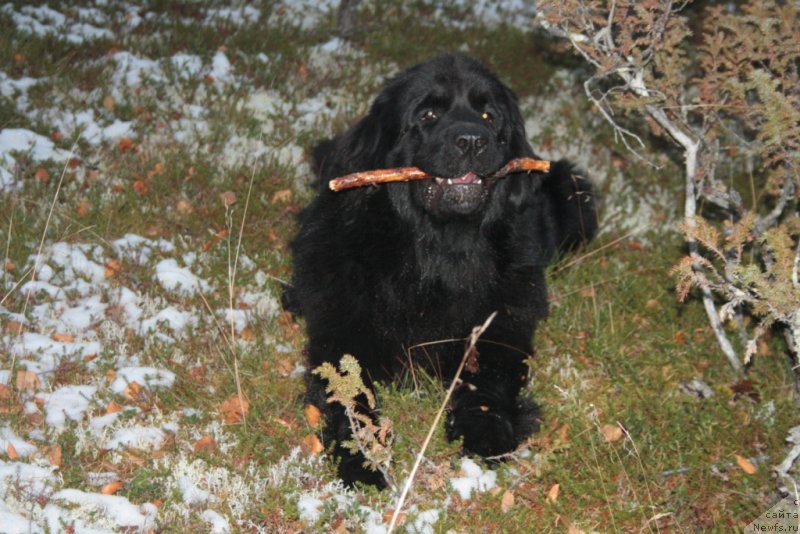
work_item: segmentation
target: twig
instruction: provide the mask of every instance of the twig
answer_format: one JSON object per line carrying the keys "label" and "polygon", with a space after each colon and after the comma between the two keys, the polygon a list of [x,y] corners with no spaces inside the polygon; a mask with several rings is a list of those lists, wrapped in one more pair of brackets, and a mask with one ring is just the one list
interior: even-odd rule
{"label": "twig", "polygon": [[400,512],[404,504],[413,482],[416,473],[424,458],[425,452],[429,444],[441,418],[458,383],[459,379],[469,355],[474,353],[475,347],[480,336],[485,332],[496,316],[498,312],[493,312],[481,326],[474,328],[470,336],[468,346],[465,351],[459,366],[448,389],[440,407],[431,425],[413,466],[404,485],[402,492],[395,506],[389,525],[387,534],[391,534],[396,527]]}

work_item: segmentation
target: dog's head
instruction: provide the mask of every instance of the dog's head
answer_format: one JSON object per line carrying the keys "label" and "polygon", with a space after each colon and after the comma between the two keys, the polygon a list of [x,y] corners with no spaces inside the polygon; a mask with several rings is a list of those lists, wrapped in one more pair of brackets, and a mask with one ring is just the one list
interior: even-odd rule
{"label": "dog's head", "polygon": [[513,93],[477,61],[462,55],[445,55],[408,69],[391,80],[373,104],[368,115],[350,130],[338,148],[338,157],[346,156],[356,168],[348,171],[415,165],[435,178],[390,186],[390,198],[399,212],[417,211],[439,220],[480,218],[492,196],[494,185],[491,175],[512,158],[534,155],[525,137],[524,124]]}

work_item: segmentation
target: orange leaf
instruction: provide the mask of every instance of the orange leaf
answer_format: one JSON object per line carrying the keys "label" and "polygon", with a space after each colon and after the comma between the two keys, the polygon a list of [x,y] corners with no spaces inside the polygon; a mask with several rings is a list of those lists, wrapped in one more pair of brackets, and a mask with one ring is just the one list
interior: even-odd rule
{"label": "orange leaf", "polygon": [[321,417],[321,413],[319,409],[315,406],[311,404],[306,404],[304,408],[304,414],[307,422],[311,428],[316,429],[319,427]]}
{"label": "orange leaf", "polygon": [[313,454],[317,454],[321,453],[324,449],[323,445],[316,434],[308,434],[303,440],[301,444],[301,449],[309,453]]}
{"label": "orange leaf", "polygon": [[106,411],[107,414],[116,413],[123,411],[123,407],[117,403],[113,401],[110,401],[107,406]]}
{"label": "orange leaf", "polygon": [[548,490],[547,495],[547,501],[551,503],[555,503],[559,496],[560,490],[560,486],[557,482]]}
{"label": "orange leaf", "polygon": [[180,199],[176,204],[175,208],[179,215],[188,215],[194,212],[194,209],[192,205],[189,201],[185,199]]}
{"label": "orange leaf", "polygon": [[17,321],[11,320],[6,322],[4,326],[5,330],[11,333],[18,334],[23,331],[23,324]]}
{"label": "orange leaf", "polygon": [[62,450],[60,444],[54,444],[47,449],[47,458],[51,465],[55,467],[61,467],[62,463]]}
{"label": "orange leaf", "polygon": [[113,277],[122,270],[122,262],[116,259],[112,259],[105,263],[104,268],[104,275],[107,279]]}
{"label": "orange leaf", "polygon": [[241,399],[236,395],[232,395],[220,405],[219,412],[219,417],[223,419],[226,423],[231,424],[242,422],[249,410],[249,403],[247,400]]}
{"label": "orange leaf", "polygon": [[123,396],[130,400],[135,400],[141,395],[142,389],[141,385],[135,381],[131,381],[125,388],[123,391]]}
{"label": "orange leaf", "polygon": [[16,449],[13,444],[9,441],[7,443],[7,452],[9,459],[14,460],[15,460],[19,459],[19,455]]}
{"label": "orange leaf", "polygon": [[740,455],[735,455],[736,462],[741,469],[746,473],[753,476],[757,471],[757,467],[751,462],[746,458]]}
{"label": "orange leaf", "polygon": [[617,425],[606,424],[601,427],[601,432],[603,436],[605,442],[614,442],[618,441],[622,438],[624,434],[622,429]]}
{"label": "orange leaf", "polygon": [[120,481],[115,481],[107,484],[103,486],[100,490],[102,494],[107,495],[112,495],[119,491],[122,487],[123,489],[124,483]]}
{"label": "orange leaf", "polygon": [[503,495],[501,501],[501,512],[506,513],[511,510],[515,503],[515,496],[512,490],[506,490]]}
{"label": "orange leaf", "polygon": [[34,177],[37,181],[44,182],[48,182],[50,178],[49,173],[44,166],[40,166],[35,173]]}
{"label": "orange leaf", "polygon": [[103,105],[105,109],[109,111],[113,111],[115,107],[115,100],[113,96],[109,95],[108,95],[104,98],[103,103]]}
{"label": "orange leaf", "polygon": [[18,371],[16,377],[16,387],[20,390],[34,390],[42,386],[38,374],[32,371]]}
{"label": "orange leaf", "polygon": [[56,333],[51,334],[51,337],[54,341],[70,343],[75,342],[75,337],[69,334],[61,333]]}
{"label": "orange leaf", "polygon": [[235,193],[231,191],[226,191],[220,194],[220,198],[223,204],[226,208],[232,205],[237,202],[237,197]]}
{"label": "orange leaf", "polygon": [[283,203],[287,203],[291,201],[293,194],[291,189],[284,189],[276,192],[272,195],[271,200],[271,204]]}
{"label": "orange leaf", "polygon": [[256,338],[255,334],[250,326],[246,326],[239,334],[239,335],[242,340],[248,341],[252,341]]}
{"label": "orange leaf", "polygon": [[78,203],[76,210],[79,217],[83,218],[89,215],[92,206],[90,202],[86,199],[81,199]]}
{"label": "orange leaf", "polygon": [[126,152],[133,148],[134,143],[133,142],[130,138],[124,137],[119,139],[118,144],[119,151]]}
{"label": "orange leaf", "polygon": [[143,196],[149,193],[150,189],[147,183],[144,180],[138,179],[134,182],[133,188],[136,193]]}
{"label": "orange leaf", "polygon": [[199,452],[203,451],[208,452],[213,452],[217,448],[217,444],[212,436],[204,436],[199,439],[193,444],[193,448],[195,452]]}

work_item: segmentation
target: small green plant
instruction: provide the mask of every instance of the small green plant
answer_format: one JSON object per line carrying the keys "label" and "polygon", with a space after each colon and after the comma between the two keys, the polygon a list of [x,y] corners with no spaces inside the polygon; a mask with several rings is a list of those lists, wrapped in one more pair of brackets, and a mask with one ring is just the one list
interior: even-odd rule
{"label": "small green plant", "polygon": [[363,382],[361,375],[361,367],[352,355],[344,354],[339,363],[339,369],[327,362],[312,371],[329,383],[325,390],[328,394],[327,403],[337,402],[343,406],[350,423],[353,439],[345,441],[342,445],[354,454],[361,453],[365,459],[364,466],[372,470],[382,472],[390,487],[395,487],[391,463],[394,438],[392,421],[385,417],[379,417],[377,423],[368,415],[359,410],[359,397],[363,397],[369,410],[377,408],[374,394]]}

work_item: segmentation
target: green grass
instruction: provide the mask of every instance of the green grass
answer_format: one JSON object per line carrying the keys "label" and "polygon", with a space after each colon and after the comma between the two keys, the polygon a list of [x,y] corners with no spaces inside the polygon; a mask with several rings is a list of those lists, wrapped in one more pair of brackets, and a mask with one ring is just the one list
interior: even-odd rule
{"label": "green grass", "polygon": [[[206,527],[198,515],[178,516],[181,493],[169,487],[171,461],[185,456],[245,477],[252,465],[263,475],[315,431],[303,419],[303,379],[286,376],[302,359],[303,325],[272,317],[252,326],[252,341],[231,345],[207,312],[227,306],[228,265],[236,245],[251,178],[254,186],[242,234],[242,249],[258,266],[238,272],[237,287],[279,292],[291,269],[287,245],[296,228],[293,217],[310,198],[309,190],[297,186],[302,171],[266,157],[224,168],[219,161],[230,135],[309,148],[317,138],[341,130],[362,112],[379,85],[377,76],[443,51],[458,50],[466,43],[472,53],[489,62],[520,95],[548,98],[552,74],[576,63],[543,37],[512,27],[455,29],[426,23],[427,9],[420,3],[377,2],[363,8],[354,47],[364,56],[342,61],[341,69],[307,70],[311,48],[333,36],[333,16],[308,32],[281,21],[273,27],[202,26],[198,4],[163,2],[150,6],[157,14],[121,41],[65,46],[10,30],[0,37],[0,70],[11,76],[54,77],[29,94],[36,105],[51,106],[50,97],[74,86],[94,96],[86,106],[121,120],[136,120],[135,149],[124,151],[115,142],[81,149],[92,156],[66,175],[45,240],[95,243],[110,251],[109,242],[131,232],[176,243],[176,255],[204,252],[199,274],[216,289],[201,297],[183,298],[164,292],[153,278],[152,266],[125,262],[115,281],[177,307],[204,311],[207,318],[173,346],[123,331],[121,340],[93,371],[83,363],[61,370],[55,385],[98,379],[115,365],[116,348],[140,355],[141,363],[169,369],[178,375],[173,388],[148,391],[137,403],[142,421],[192,408],[199,414],[181,419],[180,429],[158,456],[132,452],[118,460],[75,448],[84,430],[75,424],[57,440],[64,454],[63,485],[91,490],[82,476],[86,470],[114,469],[126,483],[119,494],[136,503],[161,501],[167,532]],[[552,315],[537,330],[530,394],[542,406],[543,428],[529,441],[531,456],[513,458],[498,467],[498,491],[483,493],[463,502],[443,483],[458,471],[459,449],[437,429],[410,500],[421,511],[433,506],[443,510],[435,530],[510,532],[566,530],[568,524],[585,531],[727,531],[742,527],[772,505],[776,487],[769,467],[781,460],[786,432],[799,421],[782,344],[774,337],[752,365],[744,395],[733,389],[740,380],[727,368],[699,302],[676,303],[670,269],[684,251],[664,209],[659,231],[618,241],[615,226],[576,257],[567,257],[551,270]],[[102,61],[112,46],[151,59],[182,51],[210,59],[222,45],[246,85],[216,89],[204,80],[181,82],[168,69],[168,83],[152,85],[103,111],[113,65]],[[17,277],[40,240],[63,167],[45,162],[51,178],[46,184],[33,178],[39,161],[21,167],[22,191],[0,196],[0,240]],[[423,374],[379,389],[380,405],[396,430],[394,471],[399,482],[407,476],[444,395],[441,385]],[[288,530],[317,530],[358,523],[358,509],[340,510],[331,500],[316,526],[300,522],[297,499],[312,483],[288,478],[255,496],[244,514],[255,524]],[[241,104],[256,90],[272,90],[294,101],[344,91],[354,97],[321,128],[295,131],[297,112],[275,117],[276,129],[270,132]],[[174,88],[185,100],[207,108],[208,129],[197,146],[172,143],[162,124],[173,119],[169,94]],[[640,195],[663,188],[663,176],[623,154],[619,155]],[[219,423],[218,408],[237,391],[237,376],[250,408],[244,423]],[[222,424],[232,447],[193,453],[198,434]],[[0,127],[27,127],[49,136],[49,124],[30,121],[4,104],[0,106]],[[368,489],[355,500],[380,511],[392,511],[392,495]],[[709,384],[715,395],[703,400],[682,392],[680,384],[697,378]],[[576,104],[564,136],[587,127],[580,115],[589,113],[583,102]],[[20,432],[43,428],[38,419],[14,413],[10,421]],[[767,458],[751,476],[737,466],[735,456]],[[587,150],[603,151],[611,141],[607,129],[598,127]],[[607,443],[600,428],[620,424],[628,434]],[[2,306],[21,312],[25,298],[13,291]],[[314,473],[322,482],[335,480],[335,467],[325,464]],[[228,210],[219,197],[225,190],[235,192],[238,201]],[[506,491],[513,492],[516,504],[504,513],[500,505]],[[604,211],[619,200],[601,187]],[[261,51],[275,60],[265,65],[252,58]],[[10,368],[10,358],[3,353],[0,368]],[[126,400],[103,393],[102,402]],[[65,97],[65,102],[77,107],[79,98]],[[548,498],[557,483],[558,498]],[[292,197],[275,197],[288,189]]]}

